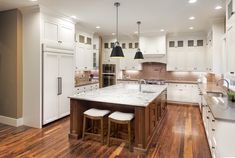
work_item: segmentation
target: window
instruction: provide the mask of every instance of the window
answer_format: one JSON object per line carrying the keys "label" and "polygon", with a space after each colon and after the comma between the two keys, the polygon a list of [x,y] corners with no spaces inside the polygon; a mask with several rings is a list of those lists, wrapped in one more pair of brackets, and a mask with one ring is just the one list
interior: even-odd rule
{"label": "window", "polygon": [[169,47],[175,47],[175,41],[169,41]]}
{"label": "window", "polygon": [[85,43],[85,37],[83,35],[79,35],[79,43]]}
{"label": "window", "polygon": [[129,43],[129,49],[133,48],[133,44],[131,43]]}
{"label": "window", "polygon": [[197,40],[197,46],[203,46],[203,40]]}
{"label": "window", "polygon": [[139,47],[139,43],[137,41],[135,44],[135,48],[138,48]]}
{"label": "window", "polygon": [[109,43],[104,43],[104,48],[108,49],[109,47]]}
{"label": "window", "polygon": [[188,47],[193,47],[194,45],[194,40],[188,40]]}
{"label": "window", "polygon": [[179,47],[183,47],[183,41],[179,41],[177,42],[178,46]]}
{"label": "window", "polygon": [[126,49],[126,43],[122,43],[122,49]]}
{"label": "window", "polygon": [[85,43],[91,45],[92,43],[92,39],[88,37],[87,38],[87,42]]}
{"label": "window", "polygon": [[114,42],[111,42],[111,48],[113,48],[115,44]]}
{"label": "window", "polygon": [[96,46],[96,44],[93,44],[93,48],[94,50],[97,49]]}
{"label": "window", "polygon": [[96,68],[97,67],[96,58],[96,53],[93,53],[93,68]]}

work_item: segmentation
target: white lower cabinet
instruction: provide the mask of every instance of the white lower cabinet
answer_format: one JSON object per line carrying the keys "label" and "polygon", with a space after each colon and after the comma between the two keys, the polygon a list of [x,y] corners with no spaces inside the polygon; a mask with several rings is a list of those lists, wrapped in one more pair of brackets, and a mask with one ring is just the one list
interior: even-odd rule
{"label": "white lower cabinet", "polygon": [[99,83],[95,84],[86,85],[77,87],[76,88],[76,92],[77,94],[82,93],[83,93],[94,90],[99,89]]}
{"label": "white lower cabinet", "polygon": [[70,54],[54,53],[48,52],[44,52],[43,62],[43,125],[70,114],[70,104],[68,96],[72,95],[73,93],[74,81],[74,58],[73,54],[69,55]]}
{"label": "white lower cabinet", "polygon": [[137,79],[136,81],[134,80],[117,80],[117,84],[138,84],[139,83]]}
{"label": "white lower cabinet", "polygon": [[190,84],[172,83],[168,83],[167,90],[167,100],[170,101],[175,102],[190,103],[194,103],[198,104],[200,102],[200,98],[198,86],[197,84]]}
{"label": "white lower cabinet", "polygon": [[234,135],[235,131],[235,123],[233,122],[229,122],[215,119],[208,105],[204,106],[203,105],[202,116],[204,125],[208,141],[208,142],[212,157],[214,158],[231,157],[235,157],[235,153],[234,146],[235,139]]}

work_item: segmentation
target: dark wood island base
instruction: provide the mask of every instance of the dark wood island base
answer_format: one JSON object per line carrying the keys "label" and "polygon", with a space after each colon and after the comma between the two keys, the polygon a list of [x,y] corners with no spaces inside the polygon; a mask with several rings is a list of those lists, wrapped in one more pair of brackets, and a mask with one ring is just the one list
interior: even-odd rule
{"label": "dark wood island base", "polygon": [[111,112],[115,111],[128,112],[134,113],[135,116],[134,121],[134,148],[133,146],[134,151],[144,154],[148,151],[154,138],[158,137],[164,124],[165,117],[167,110],[167,91],[165,90],[145,107],[140,106],[126,105],[108,103],[89,101],[74,99],[71,98],[70,103],[71,108],[70,123],[70,129],[69,138],[74,139],[79,139],[82,137],[83,117],[83,112],[91,108],[106,109],[111,111]]}

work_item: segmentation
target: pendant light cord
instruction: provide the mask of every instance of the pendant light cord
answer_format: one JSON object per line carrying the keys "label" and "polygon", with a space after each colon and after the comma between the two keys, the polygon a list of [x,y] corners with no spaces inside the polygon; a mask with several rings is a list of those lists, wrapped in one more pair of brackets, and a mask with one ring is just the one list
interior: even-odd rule
{"label": "pendant light cord", "polygon": [[119,39],[117,38],[119,38],[118,35],[118,8],[120,4],[118,3],[116,3],[116,41],[117,43]]}
{"label": "pendant light cord", "polygon": [[139,42],[138,46],[138,50],[140,50],[140,26],[141,22],[139,21],[137,22],[138,26],[138,44]]}

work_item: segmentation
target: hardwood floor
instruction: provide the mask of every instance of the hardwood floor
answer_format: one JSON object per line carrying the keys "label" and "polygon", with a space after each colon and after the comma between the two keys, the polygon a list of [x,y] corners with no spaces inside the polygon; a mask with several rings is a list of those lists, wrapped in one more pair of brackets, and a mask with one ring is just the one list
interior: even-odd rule
{"label": "hardwood floor", "polygon": [[84,142],[80,140],[68,140],[69,126],[69,117],[63,119],[49,125],[41,129],[37,129],[24,126],[17,128],[1,124],[0,125],[0,158],[16,158],[20,157],[25,158],[31,157],[44,158],[50,158],[54,157],[59,158],[73,158],[77,157],[86,158],[119,158],[138,157],[161,158],[209,158],[211,157],[199,112],[198,108],[190,106],[181,106],[169,105],[165,124],[162,132],[158,139],[154,141],[154,144],[146,156],[140,155],[134,152],[129,152],[128,148],[125,147],[125,143],[115,146],[108,147],[96,141],[88,140]]}

